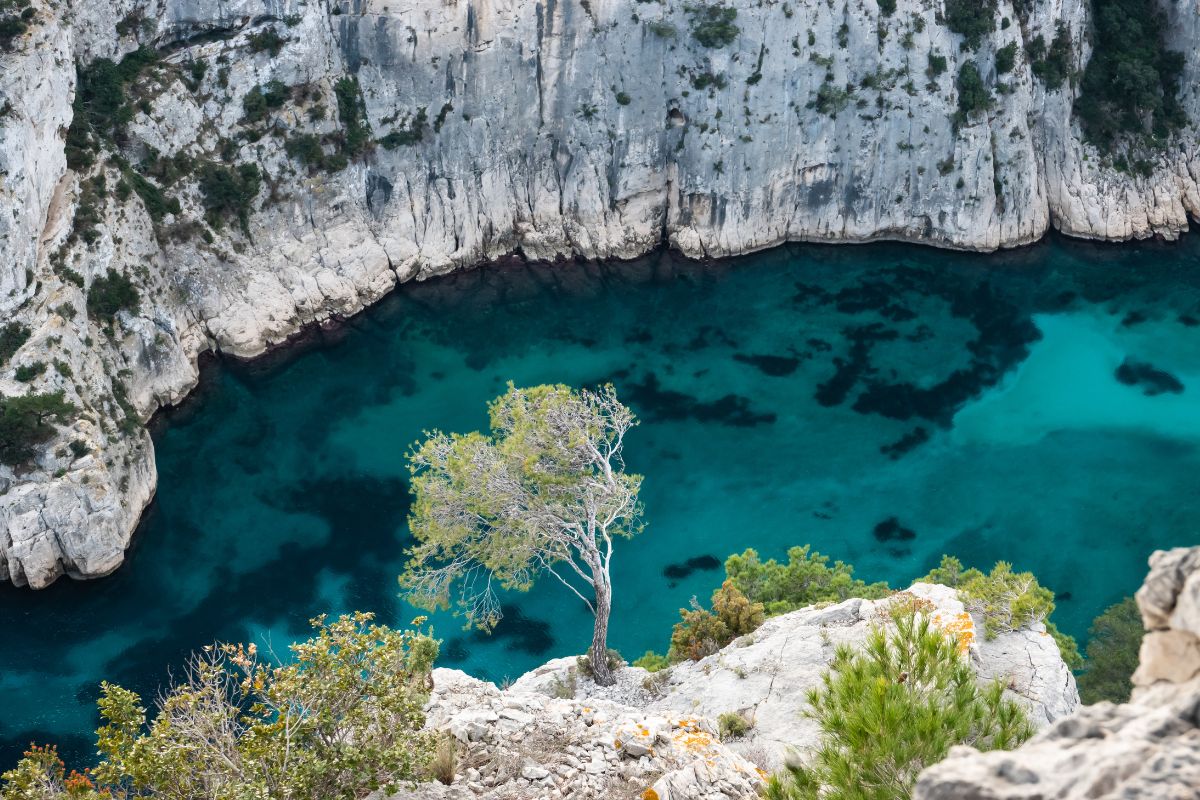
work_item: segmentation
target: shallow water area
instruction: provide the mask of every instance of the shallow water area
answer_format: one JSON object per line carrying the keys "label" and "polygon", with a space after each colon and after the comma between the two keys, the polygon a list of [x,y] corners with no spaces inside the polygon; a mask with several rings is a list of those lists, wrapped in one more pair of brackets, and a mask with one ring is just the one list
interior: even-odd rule
{"label": "shallow water area", "polygon": [[[198,394],[154,423],[161,485],[122,570],[88,584],[63,580],[42,593],[0,588],[0,768],[7,768],[30,740],[58,742],[75,759],[91,754],[99,680],[113,680],[152,696],[191,650],[214,639],[256,641],[282,651],[318,613],[362,609],[400,626],[417,614],[397,597],[409,504],[404,454],[424,429],[473,430],[486,425],[485,403],[512,382],[586,385],[610,379],[644,422],[627,440],[629,466],[645,476],[646,532],[616,554],[612,644],[629,657],[665,647],[671,625],[694,594],[704,601],[720,581],[723,558],[751,546],[772,557],[799,543],[855,565],[858,576],[902,586],[949,552],[981,568],[1007,559],[1058,591],[1059,627],[1083,638],[1092,617],[1139,585],[1151,549],[1196,542],[1200,516],[1196,484],[1200,437],[1200,236],[1177,242],[1100,246],[1056,240],[1011,253],[980,257],[900,245],[789,247],[730,261],[699,265],[664,254],[626,264],[497,265],[401,288],[371,311],[301,346],[250,364],[218,361],[207,368]],[[432,617],[446,665],[499,681],[560,655],[582,652],[591,634],[586,609],[551,580],[527,594],[505,597],[506,618],[492,637],[466,630],[447,614]]]}

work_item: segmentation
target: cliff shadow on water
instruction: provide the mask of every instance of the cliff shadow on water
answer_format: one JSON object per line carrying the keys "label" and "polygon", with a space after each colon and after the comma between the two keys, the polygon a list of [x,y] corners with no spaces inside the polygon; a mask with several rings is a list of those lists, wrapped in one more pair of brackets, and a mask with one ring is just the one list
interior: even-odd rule
{"label": "cliff shadow on water", "polygon": [[[0,587],[6,646],[0,654],[0,763],[10,763],[30,740],[58,742],[74,761],[89,756],[98,681],[111,679],[152,696],[190,651],[213,639],[259,641],[282,651],[316,614],[361,608],[402,626],[417,613],[397,596],[409,499],[404,453],[424,430],[469,431],[486,426],[485,404],[507,384],[611,382],[643,421],[626,444],[631,468],[643,474],[648,531],[616,554],[612,643],[629,657],[663,646],[677,611],[719,584],[724,556],[751,546],[772,557],[799,543],[854,564],[860,577],[902,585],[949,552],[979,567],[1009,559],[1058,591],[1059,626],[1081,637],[1095,614],[1137,586],[1150,549],[1189,542],[1200,522],[1193,480],[1200,454],[1200,238],[1170,244],[1094,245],[1053,238],[1037,246],[985,257],[885,243],[850,247],[794,245],[728,261],[690,262],[667,252],[623,263],[497,264],[401,287],[371,310],[249,363],[219,357],[206,362],[196,395],[152,423],[161,482],[123,567],[98,582],[61,581],[39,593]],[[558,656],[583,651],[591,627],[586,610],[548,583],[504,598],[506,619],[491,637],[462,629],[459,620],[436,614],[431,621],[443,645],[442,664],[498,681]]]}

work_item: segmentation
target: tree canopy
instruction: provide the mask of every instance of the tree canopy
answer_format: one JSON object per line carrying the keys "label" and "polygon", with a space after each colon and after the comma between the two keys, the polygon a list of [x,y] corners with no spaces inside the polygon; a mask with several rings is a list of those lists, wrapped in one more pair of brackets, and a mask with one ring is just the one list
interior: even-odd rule
{"label": "tree canopy", "polygon": [[60,391],[53,393],[31,394],[13,397],[0,396],[0,463],[10,466],[14,466],[30,461],[37,454],[37,446],[53,438],[56,430],[53,420],[62,420],[75,411],[75,406],[64,399],[64,393]]}
{"label": "tree canopy", "polygon": [[637,535],[642,529],[639,493],[642,477],[624,472],[623,446],[626,433],[637,423],[632,413],[617,398],[613,386],[578,391],[558,384],[516,389],[510,382],[508,391],[489,405],[490,433],[457,434],[430,431],[409,455],[414,501],[408,525],[417,540],[400,580],[416,605],[432,609],[454,606],[466,615],[468,623],[489,630],[501,619],[497,588],[526,591],[542,573],[550,574],[577,596],[597,618],[590,656],[600,683],[612,680],[605,667],[607,627],[611,603],[610,567],[615,539]]}

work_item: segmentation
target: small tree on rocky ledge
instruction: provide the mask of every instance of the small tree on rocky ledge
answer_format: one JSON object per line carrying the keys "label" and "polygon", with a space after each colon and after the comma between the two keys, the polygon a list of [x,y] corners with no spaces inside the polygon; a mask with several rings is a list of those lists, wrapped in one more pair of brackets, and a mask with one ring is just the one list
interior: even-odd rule
{"label": "small tree on rocky ledge", "polygon": [[610,569],[614,540],[641,532],[640,476],[625,473],[622,451],[625,435],[636,423],[633,413],[618,400],[612,386],[578,392],[561,385],[517,389],[510,384],[507,392],[489,405],[491,436],[476,432],[463,435],[431,431],[409,456],[415,500],[408,525],[419,544],[409,551],[410,559],[400,580],[415,604],[431,609],[449,607],[452,600],[466,615],[469,623],[490,630],[502,617],[494,587],[527,591],[540,574],[549,573],[575,594],[596,617],[589,655],[597,684],[610,685],[614,680],[606,658],[606,641],[612,598]]}

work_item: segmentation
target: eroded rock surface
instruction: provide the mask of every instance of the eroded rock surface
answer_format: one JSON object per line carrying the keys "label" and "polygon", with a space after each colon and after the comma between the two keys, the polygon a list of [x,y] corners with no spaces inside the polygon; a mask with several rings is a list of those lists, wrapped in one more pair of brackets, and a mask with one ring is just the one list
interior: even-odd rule
{"label": "eroded rock surface", "polygon": [[[426,784],[404,798],[635,798],[649,787],[660,800],[694,800],[755,797],[767,773],[780,767],[785,758],[818,745],[818,728],[802,716],[807,691],[818,686],[838,644],[861,645],[872,626],[887,623],[889,601],[850,600],[823,608],[811,607],[770,619],[762,627],[707,658],[654,673],[628,666],[616,672],[617,685],[600,688],[578,672],[574,658],[558,658],[522,676],[504,691],[455,670],[436,669],[426,726],[452,734],[463,749],[455,782],[448,786]],[[1078,703],[1073,680],[1051,638],[1038,627],[1001,636],[987,644],[975,636],[976,626],[952,588],[917,583],[908,592],[926,602],[925,613],[962,645],[981,677],[1003,679],[1040,727],[1072,711]],[[722,741],[717,730],[721,714],[740,713],[751,725],[746,735]]]}
{"label": "eroded rock surface", "polygon": [[[0,394],[61,391],[80,410],[30,464],[0,468],[0,578],[40,588],[62,574],[92,577],[115,569],[156,482],[152,446],[140,425],[156,408],[180,400],[196,384],[196,358],[206,349],[253,357],[304,326],[359,312],[396,285],[514,253],[537,259],[632,257],[666,243],[691,256],[725,256],[795,240],[850,241],[902,239],[977,251],[1033,242],[1052,225],[1074,235],[1113,239],[1178,234],[1200,209],[1198,136],[1189,128],[1149,164],[1151,175],[1119,173],[1083,141],[1071,113],[1076,83],[1049,92],[1033,75],[1026,48],[1038,36],[1049,42],[1061,22],[1071,37],[1076,68],[1089,56],[1087,0],[998,1],[996,30],[972,50],[945,26],[938,0],[899,0],[888,15],[872,0],[844,3],[735,0],[737,36],[711,48],[693,37],[689,3],[624,0],[437,0],[391,3],[380,0],[82,0],[69,5],[35,0],[32,27],[0,54],[0,319],[28,326],[33,336],[0,370]],[[140,47],[160,48],[164,61],[127,84],[131,119],[88,165],[68,170],[65,140],[75,118],[76,65],[123,57]],[[213,213],[199,184],[205,165],[258,167],[264,177],[244,215]],[[1171,47],[1185,54],[1184,85],[1200,74],[1200,9],[1193,3],[1164,3]],[[87,299],[110,269],[133,280],[141,301],[106,323],[89,313]],[[970,60],[996,90],[992,108],[959,121],[955,75]],[[360,107],[363,145],[341,162],[349,135],[343,105]],[[13,380],[13,369],[37,360],[64,363],[26,384]],[[997,77],[995,53],[1016,43],[1014,69]],[[1184,92],[1180,103],[1200,119],[1200,94]],[[946,57],[945,72],[926,75],[929,54]],[[277,98],[256,114],[251,101],[265,92]],[[339,100],[338,83],[349,76],[358,84]],[[152,208],[143,198],[156,190],[169,201]],[[131,192],[131,169],[151,183]]]}
{"label": "eroded rock surface", "polygon": [[1130,703],[1115,705],[1107,702],[1082,707],[1012,752],[981,753],[966,747],[954,748],[947,759],[923,772],[914,794],[914,800],[999,800],[1139,798],[1158,800],[1190,800],[1200,795],[1200,547],[1156,552],[1150,559],[1151,572],[1136,597],[1147,631],[1140,653],[1140,666],[1133,677],[1134,691]]}

